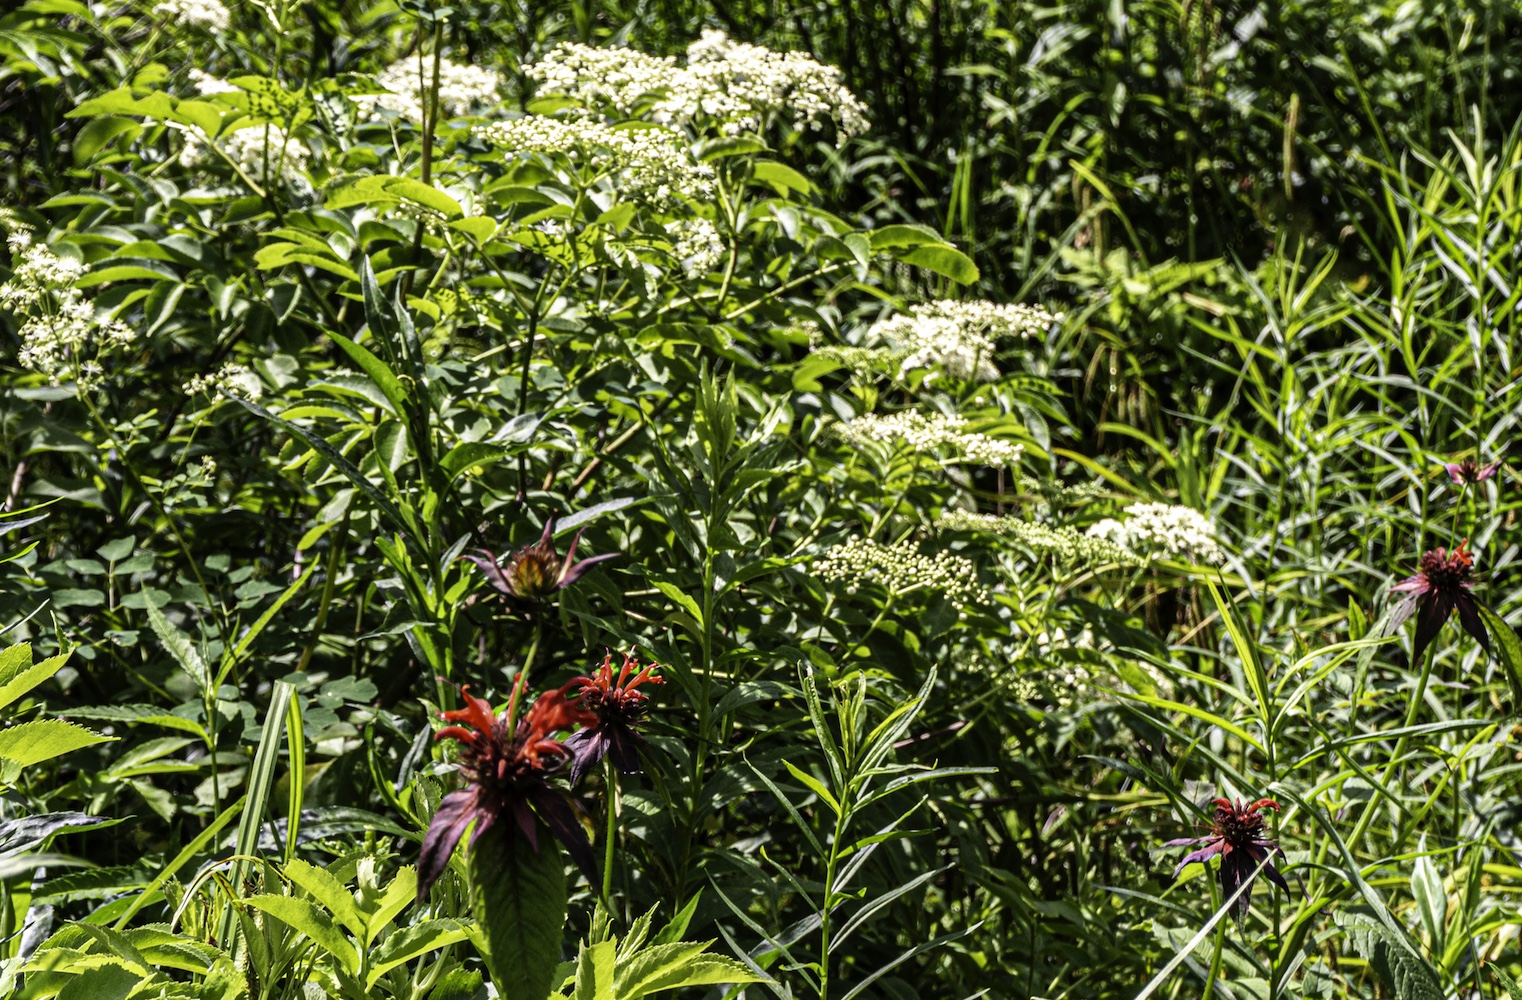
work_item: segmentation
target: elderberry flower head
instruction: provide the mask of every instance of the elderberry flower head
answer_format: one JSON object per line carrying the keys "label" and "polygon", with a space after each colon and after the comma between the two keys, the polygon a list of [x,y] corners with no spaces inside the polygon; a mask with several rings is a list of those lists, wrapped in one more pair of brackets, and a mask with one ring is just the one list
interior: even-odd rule
{"label": "elderberry flower head", "polygon": [[540,61],[524,67],[524,74],[540,83],[540,93],[570,96],[588,105],[604,104],[619,117],[630,117],[641,98],[666,89],[680,72],[673,57],[659,57],[628,48],[598,48],[567,41],[556,46]]}
{"label": "elderberry flower head", "polygon": [[975,567],[969,559],[944,552],[928,555],[920,554],[909,542],[887,545],[858,536],[854,536],[835,546],[813,562],[812,569],[823,580],[846,584],[847,593],[853,593],[861,583],[876,583],[898,595],[921,589],[942,591],[948,600],[961,605],[986,603],[991,599],[988,590],[977,583]]}
{"label": "elderberry flower head", "polygon": [[987,381],[998,378],[999,372],[992,362],[996,341],[1003,337],[1027,337],[1061,320],[1061,315],[1050,313],[1038,307],[977,301],[939,300],[912,307],[909,312],[876,322],[867,333],[870,339],[890,345],[892,350],[902,353],[901,370],[905,372],[937,365],[954,378]]}
{"label": "elderberry flower head", "polygon": [[[433,59],[425,56],[421,64],[415,58],[398,60],[376,75],[376,82],[391,93],[357,96],[353,99],[362,117],[377,118],[382,111],[389,111],[411,122],[421,123],[424,116],[424,100],[432,89]],[[467,115],[476,107],[488,107],[499,103],[503,78],[496,71],[472,65],[463,64],[441,57],[439,61],[438,107],[442,119]]]}
{"label": "elderberry flower head", "polygon": [[475,132],[481,139],[506,151],[565,157],[578,166],[597,166],[604,177],[625,196],[644,199],[658,209],[670,209],[680,200],[705,201],[713,194],[713,168],[695,160],[680,133],[666,128],[622,129],[584,120],[531,115],[516,119],[476,127]]}
{"label": "elderberry flower head", "polygon": [[953,509],[935,522],[942,529],[986,532],[1012,538],[1040,554],[1051,554],[1061,563],[1090,566],[1110,564],[1133,565],[1142,561],[1134,553],[1122,548],[1106,538],[1090,536],[1070,526],[1053,526],[1009,516],[998,516]]}
{"label": "elderberry flower head", "polygon": [[201,26],[214,31],[225,31],[229,27],[230,15],[226,7],[217,0],[159,0],[154,9],[156,15],[168,23]]}
{"label": "elderberry flower head", "polygon": [[1087,532],[1088,537],[1108,541],[1144,562],[1159,556],[1189,559],[1202,564],[1217,565],[1224,561],[1224,554],[1217,540],[1214,526],[1201,512],[1189,507],[1156,503],[1140,503],[1124,508],[1125,520],[1107,518],[1091,525]]}
{"label": "elderberry flower head", "polygon": [[959,458],[977,464],[993,466],[1017,466],[1023,454],[1023,446],[1015,442],[965,430],[966,418],[957,416],[906,410],[886,415],[865,414],[845,423],[836,425],[838,434],[849,442],[856,444],[900,444],[914,451],[931,451],[938,448],[947,448],[958,453]]}
{"label": "elderberry flower head", "polygon": [[864,105],[841,83],[839,69],[822,65],[803,52],[782,52],[731,40],[723,31],[707,30],[687,48],[687,69],[675,75],[668,86],[668,95],[653,107],[653,120],[675,124],[689,124],[700,118],[712,119],[724,135],[763,131],[772,121],[787,120],[796,131],[820,131],[826,118],[835,121],[838,145],[869,128]]}
{"label": "elderberry flower head", "polygon": [[700,218],[682,219],[666,223],[663,227],[673,243],[672,255],[681,263],[684,270],[688,275],[701,274],[710,270],[723,258],[727,248],[716,226],[708,220]]}
{"label": "elderberry flower head", "polygon": [[32,244],[29,233],[15,232],[7,242],[16,256],[11,279],[0,287],[0,307],[12,312],[18,320],[17,336],[21,344],[17,359],[22,366],[45,375],[55,384],[71,378],[86,386],[97,381],[105,374],[100,358],[135,341],[136,331],[108,314],[100,313],[74,284],[83,272],[83,263],[75,257],[58,255],[46,244]]}

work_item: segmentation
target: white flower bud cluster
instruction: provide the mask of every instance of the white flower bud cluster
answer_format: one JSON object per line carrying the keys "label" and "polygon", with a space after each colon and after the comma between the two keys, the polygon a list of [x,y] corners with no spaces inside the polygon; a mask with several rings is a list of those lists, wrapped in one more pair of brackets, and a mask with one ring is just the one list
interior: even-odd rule
{"label": "white flower bud cluster", "polygon": [[[98,316],[94,306],[75,285],[84,268],[76,258],[57,256],[48,245],[33,244],[29,233],[21,230],[12,234],[7,243],[17,257],[11,279],[0,287],[0,305],[20,318],[17,334],[21,344],[17,359],[22,366],[46,375],[55,383],[71,377],[85,383],[97,381],[104,371],[97,357],[136,341],[136,331],[110,316]],[[95,354],[84,357],[92,346]]]}
{"label": "white flower bud cluster", "polygon": [[484,140],[510,152],[565,156],[576,164],[601,166],[615,189],[625,196],[645,199],[658,209],[673,207],[678,200],[705,201],[713,195],[713,167],[696,162],[680,132],[666,128],[616,128],[585,120],[531,115],[517,119],[478,126],[474,132]]}
{"label": "white flower bud cluster", "polygon": [[1092,537],[1070,526],[1052,526],[1008,516],[998,516],[953,509],[937,520],[937,527],[949,530],[980,531],[1012,538],[1038,553],[1054,555],[1060,562],[1073,565],[1098,566],[1110,564],[1133,565],[1146,561],[1104,537]]}
{"label": "white flower bud cluster", "polygon": [[183,384],[183,390],[186,395],[214,394],[220,391],[230,396],[253,400],[259,399],[263,394],[263,386],[256,374],[245,366],[229,362],[216,371],[205,375],[195,376]]}
{"label": "white flower bud cluster", "polygon": [[680,127],[711,121],[724,136],[763,131],[772,122],[785,118],[796,130],[820,131],[826,119],[834,120],[840,142],[869,128],[863,104],[843,85],[837,68],[824,66],[802,52],[785,53],[731,40],[723,31],[707,30],[688,47],[686,68],[678,67],[674,59],[649,55],[625,48],[597,49],[574,43],[560,44],[541,61],[525,68],[526,75],[541,82],[541,93],[566,95],[590,107],[601,105],[619,117],[631,117],[646,97],[654,99],[649,109],[652,120]]}
{"label": "white flower bud cluster", "polygon": [[969,559],[944,552],[927,555],[920,554],[909,542],[886,546],[857,535],[832,548],[812,563],[812,569],[823,580],[845,584],[847,594],[853,594],[861,583],[876,583],[899,595],[921,589],[942,591],[947,599],[957,604],[986,604],[991,599],[988,590],[977,583],[975,567]]}
{"label": "white flower bud cluster", "polygon": [[992,361],[996,341],[1002,337],[1027,337],[1061,320],[1061,316],[1033,306],[973,301],[939,300],[912,307],[908,312],[875,323],[868,332],[872,340],[888,344],[905,355],[901,363],[903,372],[939,365],[948,374],[960,379],[990,381],[1000,376]]}
{"label": "white flower bud cluster", "polygon": [[1125,520],[1104,519],[1090,526],[1087,532],[1088,537],[1107,541],[1131,553],[1143,562],[1161,556],[1180,558],[1208,565],[1218,565],[1224,561],[1224,554],[1217,540],[1214,526],[1198,511],[1189,507],[1156,503],[1140,503],[1124,508]]}
{"label": "white flower bud cluster", "polygon": [[673,254],[682,264],[685,273],[689,276],[709,272],[729,251],[716,226],[707,219],[698,217],[670,222],[663,227],[673,243]]}
{"label": "white flower bud cluster", "polygon": [[[433,58],[425,56],[420,67],[417,58],[398,60],[376,75],[376,82],[390,94],[360,95],[353,98],[361,117],[376,118],[383,112],[390,112],[411,122],[421,123],[424,116],[424,101],[429,95],[432,86]],[[439,61],[438,107],[442,119],[465,116],[478,107],[491,107],[499,103],[503,78],[497,71],[460,63],[441,57]]]}
{"label": "white flower bud cluster", "polygon": [[966,418],[936,413],[926,414],[912,409],[885,415],[865,414],[845,423],[837,425],[837,432],[848,441],[858,444],[902,444],[919,453],[945,447],[958,452],[960,457],[977,464],[993,466],[1017,466],[1023,454],[1023,446],[1015,442],[965,430]]}
{"label": "white flower bud cluster", "polygon": [[[304,181],[303,174],[312,153],[303,142],[288,136],[278,125],[250,125],[224,135],[219,141],[222,152],[250,177],[261,183],[268,183],[267,171],[272,172],[278,169],[285,179],[292,182]],[[179,161],[185,167],[204,167],[210,164],[212,158],[201,138],[187,131]]]}
{"label": "white flower bud cluster", "polygon": [[238,93],[240,89],[220,78],[195,67],[188,69],[189,80],[197,93],[203,96],[209,96],[224,93]]}
{"label": "white flower bud cluster", "polygon": [[578,43],[560,43],[540,61],[524,67],[524,74],[540,83],[540,93],[570,96],[589,106],[603,104],[619,118],[631,117],[642,98],[665,91],[680,71],[673,57],[659,57],[628,48],[596,48]]}
{"label": "white flower bud cluster", "polygon": [[180,25],[187,24],[201,26],[214,31],[226,31],[230,23],[230,14],[226,7],[217,0],[159,0],[154,9],[157,16],[171,25]]}

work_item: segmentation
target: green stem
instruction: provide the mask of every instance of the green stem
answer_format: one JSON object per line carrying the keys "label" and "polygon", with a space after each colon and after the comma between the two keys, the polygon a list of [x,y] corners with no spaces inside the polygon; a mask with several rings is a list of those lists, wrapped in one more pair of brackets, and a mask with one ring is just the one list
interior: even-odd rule
{"label": "green stem", "polygon": [[617,773],[610,756],[604,756],[606,795],[606,810],[607,814],[604,853],[604,865],[602,887],[603,904],[611,919],[613,915],[612,892],[617,836],[617,821],[618,787]]}

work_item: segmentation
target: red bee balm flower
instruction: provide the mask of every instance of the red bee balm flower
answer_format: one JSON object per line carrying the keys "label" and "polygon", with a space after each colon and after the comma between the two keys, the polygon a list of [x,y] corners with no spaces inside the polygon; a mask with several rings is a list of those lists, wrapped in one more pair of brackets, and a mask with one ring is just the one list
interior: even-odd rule
{"label": "red bee balm flower", "polygon": [[435,734],[435,739],[452,738],[461,742],[459,764],[469,784],[443,798],[425,837],[419,862],[418,899],[425,898],[432,884],[440,877],[464,832],[473,821],[472,845],[501,820],[512,820],[537,854],[537,824],[542,821],[564,846],[583,873],[595,884],[596,868],[590,844],[578,818],[576,808],[563,789],[554,787],[549,780],[572,758],[572,750],[554,734],[594,721],[591,715],[566,697],[564,690],[552,690],[539,696],[510,734],[506,715],[494,717],[489,701],[468,695],[468,686],[461,691],[466,707],[442,713],[443,720],[454,723]]}
{"label": "red bee balm flower", "polygon": [[579,686],[580,705],[593,718],[584,728],[567,739],[564,745],[574,753],[571,778],[573,783],[606,755],[610,755],[614,765],[625,774],[639,769],[638,747],[644,740],[635,727],[648,711],[648,695],[635,689],[644,683],[661,684],[664,680],[652,672],[659,669],[658,663],[641,669],[636,655],[627,654],[616,680],[613,673],[612,656],[610,652],[595,674],[573,679],[563,690]]}
{"label": "red bee balm flower", "polygon": [[[1280,805],[1272,798],[1259,799],[1244,807],[1239,800],[1232,802],[1222,797],[1212,800],[1216,807],[1211,834],[1205,837],[1175,839],[1163,846],[1205,845],[1182,858],[1174,873],[1174,879],[1189,865],[1196,862],[1204,864],[1213,856],[1221,857],[1219,880],[1223,899],[1229,899],[1246,882],[1252,879],[1260,866],[1271,882],[1288,892],[1288,884],[1272,863],[1272,855],[1276,853],[1283,857],[1283,852],[1274,842],[1264,839],[1264,820],[1260,812],[1267,807],[1279,812]],[[1238,919],[1244,917],[1249,907],[1252,890],[1249,886],[1237,900],[1233,910]]]}
{"label": "red bee balm flower", "polygon": [[1499,469],[1502,463],[1498,461],[1486,466],[1480,466],[1474,459],[1466,459],[1458,463],[1445,463],[1444,467],[1454,484],[1459,486],[1470,485],[1481,483],[1493,477]]}
{"label": "red bee balm flower", "polygon": [[575,556],[581,533],[575,535],[563,560],[558,556],[553,543],[554,517],[547,521],[539,542],[520,547],[503,565],[495,553],[485,548],[468,550],[459,557],[474,563],[482,569],[490,586],[508,597],[526,601],[542,600],[573,584],[596,564],[616,557],[618,553],[601,554],[576,562]]}
{"label": "red bee balm flower", "polygon": [[1417,625],[1413,645],[1413,663],[1419,663],[1424,652],[1454,611],[1458,610],[1461,626],[1488,651],[1489,637],[1478,610],[1480,604],[1470,591],[1474,559],[1464,540],[1452,553],[1441,547],[1426,553],[1420,559],[1418,573],[1391,587],[1392,591],[1406,592],[1408,596],[1396,607],[1389,628],[1393,634],[1413,613],[1417,613]]}

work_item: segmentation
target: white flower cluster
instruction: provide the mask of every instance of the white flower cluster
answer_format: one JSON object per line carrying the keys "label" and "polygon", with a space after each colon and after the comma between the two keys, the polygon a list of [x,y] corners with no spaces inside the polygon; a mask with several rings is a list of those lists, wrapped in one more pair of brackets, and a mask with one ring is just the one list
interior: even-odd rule
{"label": "white flower cluster", "polygon": [[725,255],[728,249],[715,225],[708,220],[700,217],[669,222],[663,227],[673,243],[673,254],[682,264],[684,270],[689,276],[705,273],[713,268]]}
{"label": "white flower cluster", "polygon": [[598,162],[615,188],[625,196],[642,197],[659,209],[671,207],[679,198],[697,202],[711,198],[713,190],[713,169],[695,160],[680,133],[668,128],[616,128],[585,120],[530,116],[476,127],[476,134],[486,141],[511,152],[566,156],[576,163]]}
{"label": "white flower cluster", "polygon": [[525,75],[539,82],[541,93],[571,96],[587,105],[604,104],[619,117],[630,117],[642,98],[665,91],[680,71],[673,57],[658,57],[627,48],[596,48],[578,43],[560,43],[540,61],[524,67]]}
{"label": "white flower cluster", "polygon": [[1103,537],[1093,537],[1069,526],[1052,526],[1008,516],[1000,516],[955,510],[947,513],[937,520],[937,527],[952,530],[979,531],[1006,536],[1017,540],[1038,553],[1051,554],[1063,563],[1088,566],[1112,564],[1133,565],[1143,561],[1130,551]]}
{"label": "white flower cluster", "polygon": [[1042,331],[1062,317],[1040,308],[1017,304],[997,304],[985,301],[967,301],[939,300],[912,307],[909,312],[876,322],[869,331],[869,337],[903,353],[902,372],[938,365],[955,378],[988,381],[998,378],[999,372],[991,361],[996,342],[1000,337],[1027,336]]}
{"label": "white flower cluster", "polygon": [[217,0],[159,0],[154,9],[157,16],[171,25],[181,25],[186,24],[202,26],[214,31],[225,31],[229,27],[230,15],[226,7]]}
{"label": "white flower cluster", "polygon": [[1090,526],[1087,532],[1089,537],[1108,541],[1144,561],[1159,556],[1177,557],[1208,565],[1218,565],[1224,561],[1224,554],[1216,538],[1214,526],[1198,511],[1189,507],[1156,503],[1140,503],[1124,508],[1125,520],[1104,519]]}
{"label": "white flower cluster", "polygon": [[1023,454],[1023,445],[964,429],[967,422],[963,417],[907,410],[885,415],[865,414],[845,423],[837,425],[838,433],[848,441],[859,444],[871,443],[884,444],[902,443],[915,451],[930,451],[939,447],[947,447],[959,452],[960,456],[974,463],[993,466],[1017,466]]}
{"label": "white flower cluster", "polygon": [[[357,96],[353,99],[362,117],[375,118],[383,111],[389,111],[412,122],[422,122],[424,115],[423,99],[428,96],[432,83],[432,58],[424,57],[421,71],[417,59],[401,59],[376,75],[376,82],[391,93]],[[503,79],[497,71],[460,63],[441,57],[439,64],[439,113],[444,119],[466,115],[477,107],[490,107],[499,103]]]}
{"label": "white flower cluster", "polygon": [[188,71],[189,78],[197,93],[203,96],[208,96],[224,93],[238,93],[240,89],[220,78],[193,66]]}
{"label": "white flower cluster", "polygon": [[619,116],[629,117],[645,97],[655,97],[649,112],[654,121],[682,127],[707,118],[725,135],[762,131],[774,121],[785,117],[796,130],[820,131],[826,118],[834,120],[840,142],[869,128],[863,104],[843,85],[837,68],[825,66],[803,53],[774,51],[760,46],[734,42],[723,31],[707,30],[688,47],[686,68],[678,67],[674,59],[657,57],[629,49],[596,49],[573,43],[560,44],[541,61],[524,68],[527,75],[540,81],[542,92],[567,95],[589,106],[603,104]]}
{"label": "white flower cluster", "polygon": [[[277,170],[289,182],[304,182],[303,174],[312,153],[303,142],[288,136],[279,126],[268,124],[242,128],[225,135],[220,141],[220,147],[227,157],[249,176],[262,183],[268,183],[269,174]],[[196,134],[187,132],[179,160],[186,167],[205,166],[212,160],[204,142]]]}
{"label": "white flower cluster", "polygon": [[74,284],[83,271],[83,264],[75,258],[58,256],[45,244],[32,245],[30,234],[18,230],[7,241],[16,258],[11,280],[0,286],[0,305],[21,319],[17,332],[21,345],[17,360],[22,366],[46,375],[55,383],[71,377],[85,384],[98,380],[104,371],[99,358],[114,349],[134,342],[136,331],[110,316],[98,316],[95,307]]}
{"label": "white flower cluster", "polygon": [[887,546],[856,535],[829,550],[813,562],[812,569],[823,580],[845,584],[847,593],[854,593],[861,583],[877,583],[897,595],[920,589],[943,591],[947,599],[958,604],[981,604],[990,601],[989,591],[977,583],[975,567],[969,559],[944,552],[926,556],[920,553],[908,542]]}
{"label": "white flower cluster", "polygon": [[224,392],[230,396],[256,400],[263,395],[263,387],[257,375],[245,366],[228,362],[215,372],[209,374],[195,376],[183,384],[183,390],[186,395],[214,394],[219,391]]}
{"label": "white flower cluster", "polygon": [[703,115],[716,121],[724,135],[762,131],[773,119],[786,116],[794,129],[819,131],[827,117],[836,123],[839,144],[869,128],[864,105],[841,83],[839,69],[822,65],[804,53],[781,53],[759,46],[731,41],[723,31],[707,30],[687,49],[687,68],[669,84],[669,95],[654,106],[654,120],[686,125]]}

